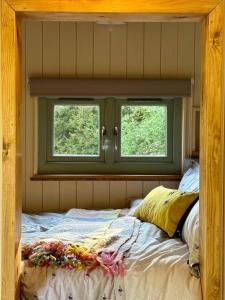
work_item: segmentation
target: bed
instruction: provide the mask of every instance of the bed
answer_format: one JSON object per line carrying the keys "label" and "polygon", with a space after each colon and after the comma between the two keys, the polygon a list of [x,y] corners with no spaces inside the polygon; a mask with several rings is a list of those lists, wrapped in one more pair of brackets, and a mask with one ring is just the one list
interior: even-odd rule
{"label": "bed", "polygon": [[[133,216],[134,209],[142,200],[138,200],[129,209],[115,210],[90,211],[79,209],[72,209],[65,213],[45,213],[37,215],[22,214],[22,244],[28,244],[34,241],[51,239],[65,241],[71,240],[74,244],[85,239],[93,245],[96,241],[96,234],[101,237],[113,233],[113,244],[101,243],[101,251],[107,247],[118,254],[118,249],[123,249],[123,269],[115,269],[111,273],[98,265],[89,272],[86,267],[78,271],[73,269],[59,268],[52,265],[32,267],[24,261],[21,277],[21,300],[37,299],[42,300],[62,300],[66,299],[85,300],[146,300],[202,300],[200,279],[193,276],[187,263],[189,258],[189,247],[181,238],[169,238],[167,234],[155,225],[147,222],[142,222]],[[123,237],[121,244],[115,236]],[[111,231],[106,233],[110,226]]]}

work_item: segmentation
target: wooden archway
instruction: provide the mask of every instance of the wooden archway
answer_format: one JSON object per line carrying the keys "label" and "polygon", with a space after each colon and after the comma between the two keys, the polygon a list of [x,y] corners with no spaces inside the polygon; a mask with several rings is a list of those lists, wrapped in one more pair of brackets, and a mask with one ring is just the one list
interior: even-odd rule
{"label": "wooden archway", "polygon": [[0,100],[0,130],[2,158],[0,162],[1,202],[1,271],[1,299],[6,300],[19,299],[18,293],[20,265],[20,216],[21,212],[20,173],[21,156],[20,151],[20,90],[21,86],[20,79],[20,28],[19,21],[21,17],[43,20],[74,20],[93,21],[101,19],[120,19],[128,21],[176,21],[201,20],[205,29],[205,49],[203,57],[203,81],[201,111],[201,151],[200,155],[201,175],[200,193],[201,203],[201,260],[202,268],[201,277],[204,300],[222,300],[225,295],[224,280],[224,223],[223,218],[224,202],[224,183],[225,179],[224,170],[224,114],[225,110],[224,103],[224,0],[197,0],[193,1],[187,0],[180,1],[156,0],[149,1],[143,0],[75,0],[1,0],[1,54],[0,58],[1,64],[0,85],[1,89]]}

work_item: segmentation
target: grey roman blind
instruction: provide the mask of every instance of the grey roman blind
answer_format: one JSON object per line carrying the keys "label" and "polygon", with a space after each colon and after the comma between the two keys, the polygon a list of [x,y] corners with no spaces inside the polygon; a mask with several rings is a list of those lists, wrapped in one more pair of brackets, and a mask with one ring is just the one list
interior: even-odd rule
{"label": "grey roman blind", "polygon": [[42,97],[40,96],[69,97],[73,96],[80,97],[106,97],[110,96],[115,97],[187,97],[191,96],[191,79],[154,80],[154,79],[107,79],[77,79],[67,78],[63,79],[49,78],[32,78],[29,80],[30,88],[30,92],[31,96]]}

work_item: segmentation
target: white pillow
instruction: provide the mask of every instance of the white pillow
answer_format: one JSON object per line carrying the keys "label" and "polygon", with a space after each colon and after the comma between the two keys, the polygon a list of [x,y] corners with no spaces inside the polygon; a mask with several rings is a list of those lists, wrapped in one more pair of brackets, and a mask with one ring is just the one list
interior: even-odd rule
{"label": "white pillow", "polygon": [[132,201],[130,207],[132,208],[136,208],[142,203],[143,199],[135,199],[133,200]]}
{"label": "white pillow", "polygon": [[188,170],[183,176],[178,189],[183,192],[199,192],[199,165],[195,165],[194,167],[188,169]]}
{"label": "white pillow", "polygon": [[189,248],[189,266],[192,267],[197,264],[199,264],[199,201],[197,201],[197,202],[193,207],[190,212],[184,224],[182,231],[182,238],[187,244]]}
{"label": "white pillow", "polygon": [[133,216],[133,214],[136,209],[140,204],[141,206],[141,204],[143,200],[144,199],[136,199],[132,200],[129,211],[128,215]]}

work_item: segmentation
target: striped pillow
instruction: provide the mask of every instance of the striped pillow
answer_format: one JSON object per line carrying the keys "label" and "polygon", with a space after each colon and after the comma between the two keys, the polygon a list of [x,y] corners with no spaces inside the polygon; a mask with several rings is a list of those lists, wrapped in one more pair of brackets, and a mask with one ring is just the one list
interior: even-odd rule
{"label": "striped pillow", "polygon": [[178,190],[184,192],[199,192],[199,165],[194,166],[196,167],[190,168],[189,168],[187,172],[186,172],[182,178],[181,182],[180,182]]}

